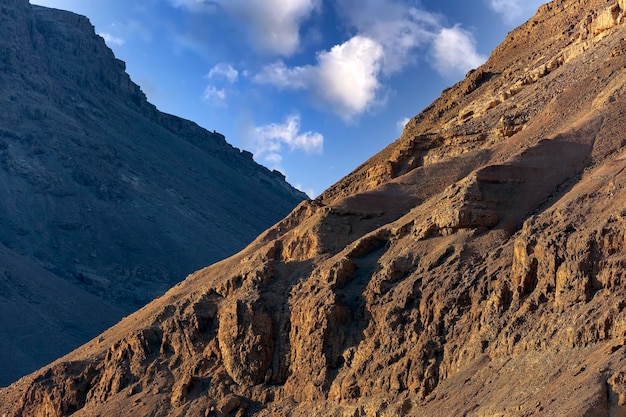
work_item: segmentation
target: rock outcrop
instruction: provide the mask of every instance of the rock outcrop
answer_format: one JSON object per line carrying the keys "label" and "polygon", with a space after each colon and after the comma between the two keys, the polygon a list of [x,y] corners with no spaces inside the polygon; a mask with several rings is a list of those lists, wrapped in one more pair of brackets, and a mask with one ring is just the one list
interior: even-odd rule
{"label": "rock outcrop", "polygon": [[[0,385],[6,385],[86,341],[157,296],[195,270],[238,252],[264,230],[284,216],[307,196],[288,185],[281,174],[256,165],[250,154],[231,147],[219,133],[206,131],[194,123],[158,111],[124,72],[124,62],[117,60],[86,18],[67,12],[30,5],[27,0],[5,0],[0,5],[0,247],[21,254],[20,262],[32,263],[29,269],[45,268],[51,274],[72,284],[64,296],[67,300],[84,299],[84,291],[96,296],[89,301],[98,305],[74,321],[24,297],[23,292],[0,292],[0,303],[22,313],[11,319],[17,322],[0,321],[0,336],[28,342],[28,347],[18,345],[0,355]],[[38,294],[36,287],[28,287],[33,300],[51,299],[47,294]],[[33,331],[43,310],[47,314],[37,332]],[[7,285],[17,287],[20,282],[5,278]],[[91,317],[92,326],[84,326],[86,316]],[[8,263],[0,266],[11,273]],[[116,314],[102,314],[105,309]]]}
{"label": "rock outcrop", "polygon": [[511,32],[483,66],[449,89],[407,125],[401,137],[314,200],[304,202],[237,255],[195,273],[150,304],[84,346],[0,392],[0,412],[11,416],[114,415],[297,416],[609,416],[626,415],[626,274],[626,137],[623,126],[626,109],[626,55],[621,53],[625,39],[624,2],[557,0],[541,7],[530,21]]}

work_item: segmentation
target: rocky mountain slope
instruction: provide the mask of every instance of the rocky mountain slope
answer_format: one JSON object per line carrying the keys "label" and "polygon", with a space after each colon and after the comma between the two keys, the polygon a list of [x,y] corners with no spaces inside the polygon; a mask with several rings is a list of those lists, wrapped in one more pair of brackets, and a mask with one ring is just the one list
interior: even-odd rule
{"label": "rocky mountain slope", "polygon": [[[0,320],[0,372],[0,385],[6,385],[83,343],[165,291],[193,271],[239,251],[265,229],[283,217],[307,196],[288,185],[282,175],[255,164],[250,154],[231,147],[219,133],[210,133],[193,123],[158,111],[124,72],[124,63],[116,59],[86,18],[67,12],[29,5],[28,0],[3,0],[0,4],[0,304],[3,311],[11,312]],[[75,308],[79,301],[94,308]]]}
{"label": "rocky mountain slope", "polygon": [[284,416],[621,416],[626,415],[626,193],[626,5],[623,0],[556,0],[540,8],[530,21],[511,32],[483,66],[472,72],[411,121],[400,138],[313,201],[304,202],[237,255],[195,273],[150,304],[75,351],[0,392],[0,412],[10,416],[121,416],[125,415]]}

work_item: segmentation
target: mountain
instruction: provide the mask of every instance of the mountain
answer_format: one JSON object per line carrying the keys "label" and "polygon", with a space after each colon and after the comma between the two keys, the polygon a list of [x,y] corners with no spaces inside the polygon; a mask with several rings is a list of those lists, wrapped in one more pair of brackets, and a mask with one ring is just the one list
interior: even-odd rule
{"label": "mountain", "polygon": [[29,5],[28,0],[3,0],[0,4],[0,275],[0,304],[6,313],[0,321],[0,385],[6,385],[78,346],[164,292],[191,272],[238,252],[260,233],[283,217],[307,196],[287,184],[283,175],[254,163],[250,153],[231,147],[220,133],[210,132],[189,121],[158,111],[126,74],[124,63],[116,58],[86,18],[68,12]]}
{"label": "mountain", "polygon": [[485,64],[449,89],[407,124],[402,136],[313,201],[306,201],[235,256],[196,272],[151,303],[75,351],[0,391],[0,412],[10,416],[124,416],[440,416],[626,416],[626,134],[624,128],[626,109],[626,3],[601,0],[556,0],[541,7],[532,19],[510,33]]}

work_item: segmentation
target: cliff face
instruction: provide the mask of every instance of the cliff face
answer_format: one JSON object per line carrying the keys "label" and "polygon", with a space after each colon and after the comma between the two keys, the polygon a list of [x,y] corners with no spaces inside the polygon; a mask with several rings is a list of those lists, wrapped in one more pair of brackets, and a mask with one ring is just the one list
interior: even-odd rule
{"label": "cliff face", "polygon": [[558,0],[541,7],[530,21],[513,31],[483,66],[452,87],[408,124],[401,138],[324,193],[318,200],[305,202],[235,256],[196,273],[147,306],[83,347],[0,392],[0,411],[10,416],[175,415],[238,416],[398,416],[466,415],[471,416],[618,416],[626,414],[626,291],[624,287],[626,258],[626,132],[626,74],[625,3],[600,0]]}
{"label": "cliff face", "polygon": [[221,134],[208,132],[191,122],[158,111],[124,72],[124,62],[117,60],[86,18],[67,12],[29,5],[28,0],[10,0],[0,5],[0,252],[19,254],[19,264],[32,271],[44,267],[52,275],[71,284],[63,298],[73,300],[87,297],[98,306],[76,319],[48,310],[49,295],[21,280],[26,278],[14,264],[0,263],[0,301],[17,321],[0,323],[0,339],[23,341],[0,354],[0,385],[4,385],[69,351],[160,294],[195,270],[237,252],[305,199],[305,195],[289,186],[282,175],[255,164],[250,155],[230,146]]}

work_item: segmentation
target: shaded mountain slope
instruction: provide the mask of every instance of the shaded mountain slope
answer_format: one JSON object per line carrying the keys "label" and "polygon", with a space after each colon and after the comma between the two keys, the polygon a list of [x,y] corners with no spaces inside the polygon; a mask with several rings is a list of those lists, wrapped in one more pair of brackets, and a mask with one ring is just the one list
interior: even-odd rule
{"label": "shaded mountain slope", "polygon": [[0,411],[12,415],[91,415],[330,416],[464,415],[469,416],[618,416],[626,414],[626,273],[626,226],[624,206],[626,199],[626,49],[625,2],[558,0],[541,7],[531,21],[513,31],[482,67],[472,72],[411,121],[400,138],[313,201],[304,202],[237,255],[195,273],[150,304],[79,349],[0,392]]}
{"label": "shaded mountain slope", "polygon": [[[69,301],[88,291],[104,304],[84,313],[91,316],[95,330],[83,334],[80,344],[119,320],[122,312],[128,314],[167,290],[194,270],[237,252],[307,197],[287,184],[283,175],[255,164],[250,154],[231,147],[219,133],[209,132],[191,122],[158,111],[124,72],[124,63],[116,59],[86,18],[68,12],[29,5],[26,0],[5,0],[0,6],[0,244],[32,261],[32,268],[42,267],[73,285],[77,292],[64,295]],[[29,321],[48,306],[34,304],[31,313],[0,321],[0,328],[14,328],[13,338],[22,339],[20,330],[36,324]],[[32,359],[39,367],[58,356],[59,349],[41,350]],[[59,346],[68,346],[66,340],[78,340],[68,333],[41,333],[44,339],[56,340]],[[0,384],[6,384],[37,368],[28,366],[19,374],[0,372]],[[115,314],[101,315],[100,307],[106,308],[116,304]],[[9,306],[13,299],[0,291],[0,299]],[[19,350],[0,356],[2,365]]]}
{"label": "shaded mountain slope", "polygon": [[0,363],[0,374],[3,380],[11,383],[11,375],[15,378],[30,369],[37,369],[46,358],[56,358],[84,343],[85,339],[96,336],[102,328],[109,326],[112,318],[120,317],[125,313],[123,309],[73,285],[69,282],[36,265],[32,260],[24,257],[6,248],[0,248],[0,292],[2,301],[0,305],[0,315],[2,319],[0,329],[0,349],[2,356]]}

